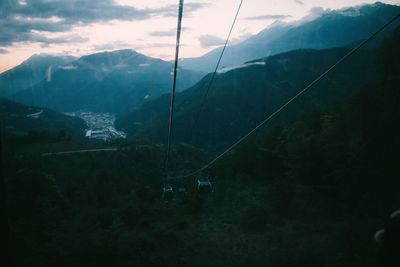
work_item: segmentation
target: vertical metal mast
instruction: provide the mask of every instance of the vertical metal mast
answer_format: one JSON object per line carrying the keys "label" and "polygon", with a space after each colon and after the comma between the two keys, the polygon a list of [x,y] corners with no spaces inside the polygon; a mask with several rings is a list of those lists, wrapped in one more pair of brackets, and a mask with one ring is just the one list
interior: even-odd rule
{"label": "vertical metal mast", "polygon": [[175,99],[176,88],[176,84],[178,65],[179,54],[180,42],[181,29],[183,10],[184,0],[180,0],[179,3],[179,11],[178,16],[177,33],[176,42],[175,59],[173,77],[173,84],[171,96],[170,108],[169,125],[168,136],[167,149],[165,163],[165,171],[164,184],[167,184],[169,165],[169,161],[171,146],[171,141],[173,122],[173,118]]}

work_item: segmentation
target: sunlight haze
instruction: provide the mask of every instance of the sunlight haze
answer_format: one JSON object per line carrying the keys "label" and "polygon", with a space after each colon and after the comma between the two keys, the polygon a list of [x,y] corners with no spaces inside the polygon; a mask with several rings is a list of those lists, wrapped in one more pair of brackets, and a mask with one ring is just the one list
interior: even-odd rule
{"label": "sunlight haze", "polygon": [[[69,1],[5,1],[0,22],[6,34],[0,40],[0,73],[19,64],[34,54],[61,54],[77,56],[103,51],[123,49],[132,49],[144,54],[166,60],[172,59],[174,53],[177,5],[178,1],[166,0],[137,1],[129,0],[115,0],[89,1],[87,6],[75,6]],[[180,57],[197,57],[220,45],[224,42],[240,0],[220,0],[216,1],[194,0],[186,0],[185,5],[183,23],[183,31],[181,39],[182,46]],[[325,9],[338,9],[344,7],[376,2],[363,0],[320,1],[312,0],[282,0],[276,1],[254,0],[244,0],[230,43],[239,42],[259,32],[277,20],[287,22],[298,20],[315,12],[320,12]],[[391,4],[398,4],[398,0],[382,1]],[[56,6],[61,8],[51,10]]]}

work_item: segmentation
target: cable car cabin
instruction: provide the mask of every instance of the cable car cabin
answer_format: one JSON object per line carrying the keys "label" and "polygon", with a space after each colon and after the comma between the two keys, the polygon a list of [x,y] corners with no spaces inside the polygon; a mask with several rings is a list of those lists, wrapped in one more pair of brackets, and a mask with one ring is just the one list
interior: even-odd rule
{"label": "cable car cabin", "polygon": [[201,178],[197,180],[197,189],[198,193],[202,194],[211,193],[213,192],[213,188],[211,183],[209,179],[207,178]]}
{"label": "cable car cabin", "polygon": [[163,192],[162,196],[164,200],[169,200],[173,199],[174,195],[174,192],[172,186],[168,184],[163,187]]}
{"label": "cable car cabin", "polygon": [[182,187],[179,187],[178,190],[177,189],[179,195],[185,195],[186,193],[186,188]]}

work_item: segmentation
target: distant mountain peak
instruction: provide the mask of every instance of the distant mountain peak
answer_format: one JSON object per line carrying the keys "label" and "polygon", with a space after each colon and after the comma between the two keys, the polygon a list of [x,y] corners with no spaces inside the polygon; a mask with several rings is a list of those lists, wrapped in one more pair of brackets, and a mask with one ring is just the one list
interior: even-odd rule
{"label": "distant mountain peak", "polygon": [[139,55],[143,55],[139,53],[132,49],[121,49],[119,50],[114,50],[99,52],[87,55],[82,56],[81,58],[91,57],[106,56],[122,56]]}
{"label": "distant mountain peak", "polygon": [[[365,39],[394,16],[399,13],[400,7],[395,5],[385,4],[381,2],[376,2],[372,4],[366,4],[334,10],[316,7],[311,10],[308,15],[297,21],[286,23],[280,21],[276,21],[255,35],[241,42],[229,45],[221,61],[221,66],[230,67],[237,66],[245,62],[283,52],[300,49],[321,49],[337,47],[345,47],[355,42]],[[184,68],[207,72],[211,72],[220,54],[221,48],[217,48],[197,58],[186,58],[181,64]],[[386,32],[393,30],[400,21],[396,21]],[[376,40],[382,38],[382,34],[376,38]]]}
{"label": "distant mountain peak", "polygon": [[25,61],[40,59],[45,59],[62,58],[75,58],[75,57],[67,55],[63,55],[44,53],[35,53],[27,59]]}
{"label": "distant mountain peak", "polygon": [[110,67],[114,67],[119,66],[122,64],[127,65],[131,64],[146,63],[150,60],[161,60],[159,59],[152,58],[137,52],[131,49],[124,49],[122,50],[106,51],[92,54],[83,56],[78,60],[81,62],[90,64],[94,64],[94,66],[102,65],[106,65]]}
{"label": "distant mountain peak", "polygon": [[[94,111],[104,111],[117,113],[136,108],[143,104],[149,97],[145,98],[146,94],[153,98],[170,91],[171,73],[174,64],[159,59],[146,56],[130,49],[123,50],[107,51],[86,55],[71,61],[54,58],[42,58],[40,54],[33,56],[39,60],[34,59],[28,64],[20,65],[13,69],[12,76],[0,75],[0,94],[24,103],[52,108],[59,111],[73,111],[83,109]],[[202,77],[201,73],[181,69],[178,89],[179,91],[190,87]]]}
{"label": "distant mountain peak", "polygon": [[397,6],[395,5],[394,5],[383,3],[379,1],[371,4],[362,4],[354,6],[349,7],[345,7],[337,10],[333,10],[329,13],[336,14],[340,14],[346,16],[353,16],[368,15],[371,11],[382,8],[392,8]]}
{"label": "distant mountain peak", "polygon": [[375,6],[384,6],[389,4],[387,4],[383,3],[379,1],[376,2],[370,5]]}

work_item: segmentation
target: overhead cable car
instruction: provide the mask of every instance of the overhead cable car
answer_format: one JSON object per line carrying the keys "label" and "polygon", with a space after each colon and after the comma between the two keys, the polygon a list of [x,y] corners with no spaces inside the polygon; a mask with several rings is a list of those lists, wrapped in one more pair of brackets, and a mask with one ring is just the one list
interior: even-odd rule
{"label": "overhead cable car", "polygon": [[213,187],[208,177],[199,177],[197,180],[197,184],[196,188],[199,194],[204,194],[215,192],[214,191]]}
{"label": "overhead cable car", "polygon": [[163,188],[162,197],[165,200],[169,200],[173,199],[174,195],[174,191],[171,185],[169,184],[165,184]]}
{"label": "overhead cable car", "polygon": [[185,195],[186,193],[186,188],[184,187],[179,187],[177,190],[178,194],[181,195]]}

